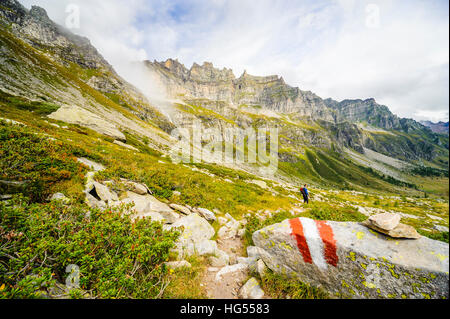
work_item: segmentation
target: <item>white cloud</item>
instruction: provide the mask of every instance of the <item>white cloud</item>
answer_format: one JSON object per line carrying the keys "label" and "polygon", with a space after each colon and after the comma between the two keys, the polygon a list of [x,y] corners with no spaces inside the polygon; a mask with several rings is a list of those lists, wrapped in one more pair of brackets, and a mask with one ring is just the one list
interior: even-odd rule
{"label": "white cloud", "polygon": [[[172,57],[177,58],[189,68],[193,62],[211,61],[218,67],[231,67],[238,77],[245,69],[250,73],[258,75],[278,74],[283,76],[288,83],[304,90],[311,90],[324,98],[331,97],[336,99],[373,97],[402,117],[409,117],[448,120],[449,82],[448,2],[441,0],[422,1],[416,0],[372,0],[368,1],[340,0],[331,1],[219,0],[211,1],[203,0],[116,0],[100,1],[78,0],[22,0],[26,6],[35,3],[47,9],[51,18],[62,24],[66,18],[65,6],[70,3],[79,4],[81,9],[81,29],[73,31],[87,36],[111,64],[123,75],[127,74],[124,62],[143,58],[162,60]],[[374,7],[379,9],[379,27],[367,28],[367,20],[373,21]]]}

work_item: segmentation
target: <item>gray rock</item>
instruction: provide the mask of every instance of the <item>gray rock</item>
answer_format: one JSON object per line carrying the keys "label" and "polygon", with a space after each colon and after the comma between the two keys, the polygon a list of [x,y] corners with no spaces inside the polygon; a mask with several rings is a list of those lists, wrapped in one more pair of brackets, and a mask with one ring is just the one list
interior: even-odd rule
{"label": "gray rock", "polygon": [[110,203],[119,200],[117,194],[113,192],[110,191],[108,187],[104,185],[94,181],[93,185],[93,189],[89,192],[95,197],[92,193],[92,191],[96,191],[95,192],[100,199],[105,202]]}
{"label": "gray rock", "polygon": [[207,209],[201,208],[197,208],[198,213],[207,220],[210,221],[215,221],[216,219],[216,217],[214,213]]}
{"label": "gray rock", "polygon": [[169,206],[173,209],[182,213],[185,215],[190,215],[192,212],[188,208],[181,205],[175,204],[170,204]]}
{"label": "gray rock", "polygon": [[232,273],[247,273],[248,269],[248,265],[246,264],[238,264],[240,263],[224,267],[216,274],[215,279],[216,281],[220,281],[222,280],[222,276]]}
{"label": "gray rock", "polygon": [[260,278],[264,278],[266,275],[268,271],[268,269],[266,265],[262,259],[259,259],[257,262],[256,269],[260,277]]}
{"label": "gray rock", "polygon": [[126,189],[139,195],[145,195],[150,193],[147,186],[143,184],[137,183],[131,181],[123,180],[122,178],[122,181]]}
{"label": "gray rock", "polygon": [[369,219],[370,222],[377,227],[386,230],[393,230],[399,224],[401,217],[401,216],[397,214],[387,213],[382,213],[384,214],[379,214],[370,216]]}
{"label": "gray rock", "polygon": [[64,203],[64,204],[68,204],[72,201],[63,194],[61,193],[55,193],[57,194],[53,194],[49,199],[51,201],[60,201]]}
{"label": "gray rock", "polygon": [[237,236],[241,238],[243,238],[246,233],[246,229],[244,227],[243,229],[239,229],[237,233]]}
{"label": "gray rock", "polygon": [[434,229],[439,231],[442,232],[449,232],[449,227],[447,227],[439,225],[434,225],[433,229],[434,227]]}
{"label": "gray rock", "polygon": [[415,239],[419,239],[422,235],[418,234],[414,227],[400,223],[394,229],[390,230],[386,230],[378,227],[374,225],[369,221],[366,221],[361,224],[363,225],[374,230],[389,236],[389,237],[396,238]]}
{"label": "gray rock", "polygon": [[106,203],[103,201],[99,200],[93,196],[89,193],[85,193],[85,201],[88,206],[94,208],[105,209],[106,207]]}
{"label": "gray rock", "polygon": [[255,278],[250,278],[246,283],[240,290],[239,293],[239,297],[243,299],[262,299],[264,296],[264,292],[260,286],[258,280]]}
{"label": "gray rock", "polygon": [[227,223],[227,219],[223,217],[219,217],[218,220],[219,224],[221,225],[225,225]]}
{"label": "gray rock", "polygon": [[211,256],[209,259],[211,266],[216,267],[223,267],[229,265],[230,261],[230,257],[228,254],[221,250],[217,249],[216,251],[216,255],[215,256]]}
{"label": "gray rock", "polygon": [[77,158],[77,161],[87,166],[91,169],[96,172],[105,170],[105,168],[102,164],[98,163],[97,163],[86,158]]}
{"label": "gray rock", "polygon": [[217,250],[217,244],[209,240],[215,235],[215,230],[206,220],[195,213],[192,214],[181,218],[171,225],[166,228],[167,230],[172,229],[180,229],[183,227],[182,233],[177,241],[175,250],[180,257],[189,256],[196,254],[215,254]]}
{"label": "gray rock", "polygon": [[253,246],[248,246],[247,249],[247,253],[248,257],[253,258],[257,258],[258,260],[261,256],[262,252],[261,253],[261,248]]}
{"label": "gray rock", "polygon": [[126,148],[132,151],[139,152],[140,152],[140,150],[130,145],[129,145],[117,140],[115,140],[114,143],[115,144],[122,147]]}
{"label": "gray rock", "polygon": [[[333,296],[355,298],[448,298],[449,247],[446,243],[423,237],[416,240],[396,240],[374,231],[358,223],[344,222],[318,222],[305,218],[299,218],[270,226],[253,233],[253,242],[263,250],[261,258],[272,271],[285,274],[314,286],[320,286]],[[322,231],[324,240],[319,236]],[[296,225],[302,226],[300,231]]]}
{"label": "gray rock", "polygon": [[117,129],[115,125],[99,116],[87,110],[75,105],[64,105],[55,112],[47,116],[52,119],[61,121],[72,124],[76,124],[93,130],[101,134],[106,135],[118,140],[122,141],[126,141],[125,135]]}

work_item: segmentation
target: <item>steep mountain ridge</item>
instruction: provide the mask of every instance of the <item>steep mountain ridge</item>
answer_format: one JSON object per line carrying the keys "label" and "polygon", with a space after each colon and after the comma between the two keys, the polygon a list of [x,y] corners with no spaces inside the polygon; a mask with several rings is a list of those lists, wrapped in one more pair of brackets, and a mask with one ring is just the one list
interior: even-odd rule
{"label": "steep mountain ridge", "polygon": [[[364,100],[345,100],[340,102],[330,99],[323,99],[311,92],[307,92],[287,85],[283,78],[275,75],[262,77],[250,75],[245,72],[237,78],[230,69],[225,68],[221,70],[214,67],[212,63],[206,62],[201,65],[194,63],[190,70],[177,60],[169,59],[163,62],[144,61],[145,68],[150,70],[163,85],[169,98],[183,100],[186,104],[204,107],[230,119],[244,127],[251,126],[255,116],[267,117],[266,121],[275,124],[283,117],[285,121],[280,125],[285,128],[294,122],[301,122],[316,125],[324,129],[320,143],[315,143],[316,136],[302,141],[303,145],[331,148],[334,143],[338,148],[349,147],[362,154],[364,147],[404,160],[423,160],[431,161],[447,152],[440,147],[446,144],[427,127],[411,119],[402,119],[392,113],[387,106],[378,104],[373,98]],[[291,137],[296,134],[285,133]],[[183,116],[181,122],[186,122]]]}
{"label": "steep mountain ridge", "polygon": [[[96,111],[92,107],[92,103],[79,96],[74,98],[67,94],[67,90],[58,87],[74,86],[70,78],[66,84],[66,80],[57,81],[62,75],[57,71],[40,77],[35,76],[40,73],[48,73],[52,68],[37,68],[35,62],[25,64],[25,60],[20,61],[22,57],[38,54],[38,62],[48,62],[67,69],[71,76],[75,77],[103,95],[100,99],[104,99],[120,107],[144,121],[152,123],[163,130],[170,131],[171,125],[167,119],[155,108],[151,106],[146,97],[133,86],[121,78],[112,67],[92,45],[88,39],[74,34],[68,30],[50,20],[45,10],[34,5],[29,11],[15,0],[0,0],[0,20],[2,24],[2,49],[3,53],[2,62],[2,80],[1,89],[10,94],[23,96],[33,100],[45,98],[58,104],[75,104]],[[17,68],[22,61],[22,66],[28,64],[28,70],[21,70],[21,72],[28,72],[28,76],[24,77]],[[23,45],[16,40],[21,40],[35,50],[28,50],[22,51]],[[60,90],[60,94],[51,94],[53,89]],[[81,87],[77,86],[74,91],[79,91]],[[18,50],[12,50],[13,45]],[[9,40],[9,45],[4,44]],[[81,95],[85,95],[84,91]]]}

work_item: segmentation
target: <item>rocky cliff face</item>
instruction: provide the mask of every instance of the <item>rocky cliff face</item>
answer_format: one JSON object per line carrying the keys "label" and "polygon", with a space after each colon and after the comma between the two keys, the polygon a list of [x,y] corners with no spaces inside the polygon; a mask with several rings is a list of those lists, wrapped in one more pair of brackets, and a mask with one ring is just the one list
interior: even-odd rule
{"label": "rocky cliff face", "polygon": [[[434,146],[440,144],[439,140],[431,130],[414,120],[401,118],[391,113],[387,106],[378,104],[374,99],[337,101],[330,99],[323,99],[311,92],[307,92],[287,85],[281,76],[254,76],[244,72],[238,79],[230,69],[225,68],[221,70],[214,67],[212,63],[206,62],[201,65],[194,63],[190,70],[176,60],[170,59],[163,62],[144,62],[145,67],[153,72],[160,83],[165,87],[169,98],[182,100],[190,105],[195,104],[233,120],[243,127],[252,126],[254,121],[251,113],[266,116],[271,125],[278,125],[283,131],[283,135],[289,135],[291,141],[296,140],[303,145],[330,148],[333,144],[339,148],[350,148],[362,153],[365,146],[386,155],[409,160],[423,159],[430,160],[439,155]],[[278,120],[289,114],[289,121],[304,121],[317,124],[324,130],[320,133],[291,127],[284,121]],[[208,120],[208,125],[218,125],[217,121]],[[178,114],[181,123],[186,123],[184,116]],[[396,137],[386,140],[386,134]],[[409,134],[414,134],[418,139],[411,139]],[[298,139],[295,135],[306,137]]]}
{"label": "rocky cliff face", "polygon": [[430,128],[433,132],[441,134],[449,134],[449,122],[442,122],[434,123],[430,121],[422,121],[421,124],[425,126]]}
{"label": "rocky cliff face", "polygon": [[194,64],[190,70],[176,60],[169,59],[164,62],[154,62],[146,61],[145,66],[158,75],[167,88],[168,93],[170,97],[208,98],[212,100],[225,101],[236,107],[243,105],[271,110],[283,113],[295,113],[301,116],[332,121],[334,120],[332,113],[318,96],[310,92],[305,92],[287,85],[281,76],[256,76],[250,75],[245,72],[237,79],[231,70],[226,68],[222,70],[213,67],[212,63],[206,62],[202,65]]}

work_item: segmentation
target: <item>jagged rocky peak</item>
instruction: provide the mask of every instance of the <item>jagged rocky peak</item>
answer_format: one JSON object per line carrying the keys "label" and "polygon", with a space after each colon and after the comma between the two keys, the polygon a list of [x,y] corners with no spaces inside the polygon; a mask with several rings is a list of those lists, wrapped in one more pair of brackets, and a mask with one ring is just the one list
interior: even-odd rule
{"label": "jagged rocky peak", "polygon": [[12,33],[19,38],[37,49],[51,50],[49,53],[53,55],[60,63],[67,65],[67,61],[75,63],[84,68],[95,69],[103,69],[108,71],[114,73],[113,69],[91,44],[88,39],[74,34],[69,30],[53,22],[49,17],[45,9],[34,5],[29,11],[15,0],[0,0],[0,17],[2,17],[4,23],[8,24]]}
{"label": "jagged rocky peak", "polygon": [[276,75],[264,76],[255,76],[248,74],[246,70],[245,69],[243,73],[241,76],[238,80],[241,82],[251,82],[259,84],[264,84],[272,82],[278,82],[281,84],[285,84],[284,80],[283,78]]}
{"label": "jagged rocky peak", "polygon": [[221,70],[217,68],[215,68],[211,62],[204,62],[201,66],[196,63],[194,63],[190,70],[190,75],[191,79],[200,82],[229,82],[234,81],[235,77],[231,69],[225,68]]}
{"label": "jagged rocky peak", "polygon": [[29,12],[30,17],[31,17],[42,23],[51,24],[53,24],[48,15],[45,9],[42,8],[38,6],[32,6],[30,11]]}

